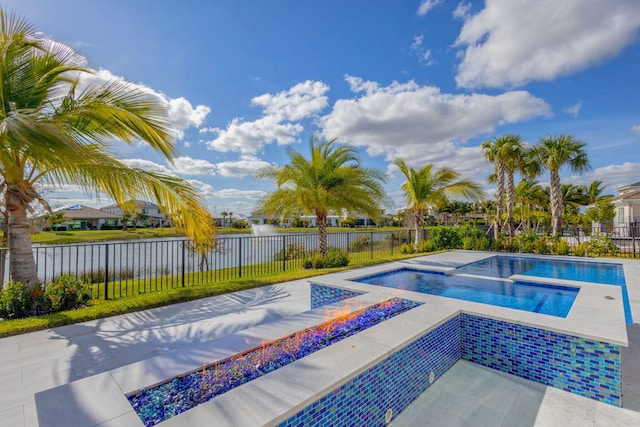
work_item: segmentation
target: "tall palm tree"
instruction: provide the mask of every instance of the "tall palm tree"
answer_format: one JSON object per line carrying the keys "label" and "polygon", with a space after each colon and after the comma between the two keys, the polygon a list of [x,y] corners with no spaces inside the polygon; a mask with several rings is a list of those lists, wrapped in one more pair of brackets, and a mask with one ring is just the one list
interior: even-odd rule
{"label": "tall palm tree", "polygon": [[549,171],[550,177],[550,199],[552,219],[552,234],[557,235],[562,226],[562,215],[563,211],[561,185],[559,172],[562,167],[567,166],[574,172],[581,173],[590,169],[590,163],[586,152],[584,148],[586,144],[575,137],[571,135],[562,135],[556,136],[549,136],[542,138],[539,142],[533,149],[533,155],[534,163],[542,169]]}
{"label": "tall palm tree", "polygon": [[495,200],[496,198],[496,216],[493,224],[494,232],[494,238],[497,238],[501,229],[503,208],[504,204],[504,192],[505,174],[504,155],[503,151],[504,145],[504,139],[496,137],[493,141],[489,140],[485,141],[481,144],[481,147],[487,160],[494,164],[494,173],[492,179],[495,179],[496,186]]}
{"label": "tall palm tree", "polygon": [[590,205],[594,204],[604,196],[602,194],[607,186],[602,186],[603,182],[598,180],[595,180],[589,184],[586,188],[586,197],[585,204]]}
{"label": "tall palm tree", "polygon": [[510,237],[513,237],[515,232],[514,212],[515,202],[515,187],[514,176],[516,172],[526,171],[528,151],[519,135],[508,134],[498,138],[501,149],[499,154],[502,158],[506,179],[506,200],[507,222]]}
{"label": "tall palm tree", "polygon": [[472,200],[484,198],[484,194],[479,184],[470,180],[460,180],[457,172],[449,168],[434,169],[434,164],[429,164],[417,170],[407,166],[403,159],[398,159],[393,162],[403,174],[406,180],[402,185],[408,208],[411,213],[415,230],[414,249],[420,244],[420,227],[425,214],[430,207],[445,204],[447,197],[458,196]]}
{"label": "tall palm tree", "polygon": [[336,139],[325,141],[319,140],[316,134],[310,138],[310,158],[308,159],[293,149],[289,148],[290,164],[281,167],[268,166],[259,170],[255,175],[259,178],[273,179],[278,188],[259,202],[258,210],[269,213],[276,213],[286,216],[299,213],[312,214],[316,215],[318,230],[318,246],[320,254],[327,255],[327,217],[330,212],[364,213],[372,217],[379,216],[382,205],[386,200],[385,192],[382,184],[387,180],[382,170],[362,166],[355,150],[350,147],[336,144]]}
{"label": "tall palm tree", "polygon": [[532,225],[531,220],[531,211],[539,206],[543,206],[548,199],[543,187],[534,179],[525,178],[520,181],[516,187],[515,192],[517,200],[521,208],[521,219],[524,229],[528,228]]}
{"label": "tall palm tree", "polygon": [[68,46],[43,38],[27,21],[0,8],[0,186],[8,218],[7,231],[10,254],[10,273],[12,280],[24,283],[26,287],[34,286],[38,281],[27,214],[30,203],[38,201],[48,208],[48,204],[37,189],[37,183],[77,184],[88,192],[102,192],[110,196],[120,205],[133,198],[153,199],[164,208],[175,224],[183,228],[189,237],[202,241],[212,237],[213,226],[199,194],[185,180],[127,167],[114,157],[110,150],[111,143],[118,140],[130,143],[142,140],[170,160],[176,151],[165,108],[156,99],[121,80],[88,84],[81,78],[95,73],[87,65],[85,59]]}

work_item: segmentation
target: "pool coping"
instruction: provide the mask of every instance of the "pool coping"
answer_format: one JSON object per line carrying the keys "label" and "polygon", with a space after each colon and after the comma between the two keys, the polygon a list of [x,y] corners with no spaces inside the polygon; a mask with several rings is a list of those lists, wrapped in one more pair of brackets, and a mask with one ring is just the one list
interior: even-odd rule
{"label": "pool coping", "polygon": [[[161,426],[206,425],[215,412],[217,425],[226,426],[276,424],[332,390],[339,384],[354,377],[419,336],[462,313],[481,316],[626,346],[627,339],[620,287],[583,283],[573,308],[566,319],[529,312],[357,283],[349,279],[402,267],[417,267],[416,258],[313,278],[308,281],[367,293],[326,307],[335,309],[358,301],[365,305],[371,305],[392,297],[401,297],[425,303],[420,306],[288,365],[230,391],[160,424]],[[161,355],[35,394],[40,426],[66,425],[143,426],[124,395],[183,373],[198,369],[202,365],[257,346],[266,339],[275,339],[324,321],[324,307],[316,309],[221,337],[208,342],[186,346],[182,350]],[[630,276],[640,265],[635,266],[628,272],[623,262],[632,309],[640,305],[638,279],[640,275]],[[447,256],[465,258],[466,251],[457,251]],[[473,253],[474,257],[494,255],[494,253]],[[608,295],[614,296],[614,300],[604,299]],[[633,287],[628,278],[634,277]]]}

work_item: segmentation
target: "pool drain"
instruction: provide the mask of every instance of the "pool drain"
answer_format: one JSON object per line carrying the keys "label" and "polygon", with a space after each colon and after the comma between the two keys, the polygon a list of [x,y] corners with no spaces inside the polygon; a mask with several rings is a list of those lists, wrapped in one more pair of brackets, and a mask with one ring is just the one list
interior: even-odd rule
{"label": "pool drain", "polygon": [[429,376],[429,382],[431,385],[434,381],[435,377],[434,372],[431,372]]}
{"label": "pool drain", "polygon": [[393,411],[390,407],[385,413],[385,424],[391,423],[390,422],[393,416]]}

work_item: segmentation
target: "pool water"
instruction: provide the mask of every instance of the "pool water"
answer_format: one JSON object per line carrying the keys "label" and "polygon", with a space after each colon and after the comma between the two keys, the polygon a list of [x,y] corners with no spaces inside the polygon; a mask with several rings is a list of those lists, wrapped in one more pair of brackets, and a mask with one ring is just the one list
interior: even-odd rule
{"label": "pool water", "polygon": [[578,288],[550,285],[544,285],[522,282],[515,282],[493,279],[487,279],[447,275],[408,268],[403,268],[397,270],[356,279],[357,282],[411,291],[511,308],[561,317],[566,317],[578,293]]}
{"label": "pool water", "polygon": [[626,323],[632,324],[633,322],[622,264],[576,260],[557,260],[553,259],[499,255],[456,268],[456,274],[470,274],[493,277],[508,278],[514,274],[547,278],[552,278],[620,286],[622,291]]}

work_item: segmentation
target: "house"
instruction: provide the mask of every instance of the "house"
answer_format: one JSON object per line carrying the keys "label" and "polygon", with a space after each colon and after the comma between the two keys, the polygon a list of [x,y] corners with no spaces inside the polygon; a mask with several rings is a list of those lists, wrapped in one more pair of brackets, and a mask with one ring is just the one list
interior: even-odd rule
{"label": "house", "polygon": [[622,237],[638,237],[640,230],[640,181],[617,189],[618,195],[610,199],[615,208],[615,216],[613,220],[613,234]]}
{"label": "house", "polygon": [[170,227],[172,224],[169,218],[165,215],[163,210],[156,204],[150,202],[139,200],[130,200],[125,203],[124,209],[117,204],[110,205],[100,208],[100,210],[116,215],[118,218],[122,218],[125,214],[125,210],[129,216],[129,220],[134,226],[145,227]]}
{"label": "house", "polygon": [[54,210],[53,213],[63,213],[64,217],[66,221],[60,224],[55,225],[56,230],[95,230],[100,229],[104,226],[117,226],[120,216],[82,205],[74,205]]}

